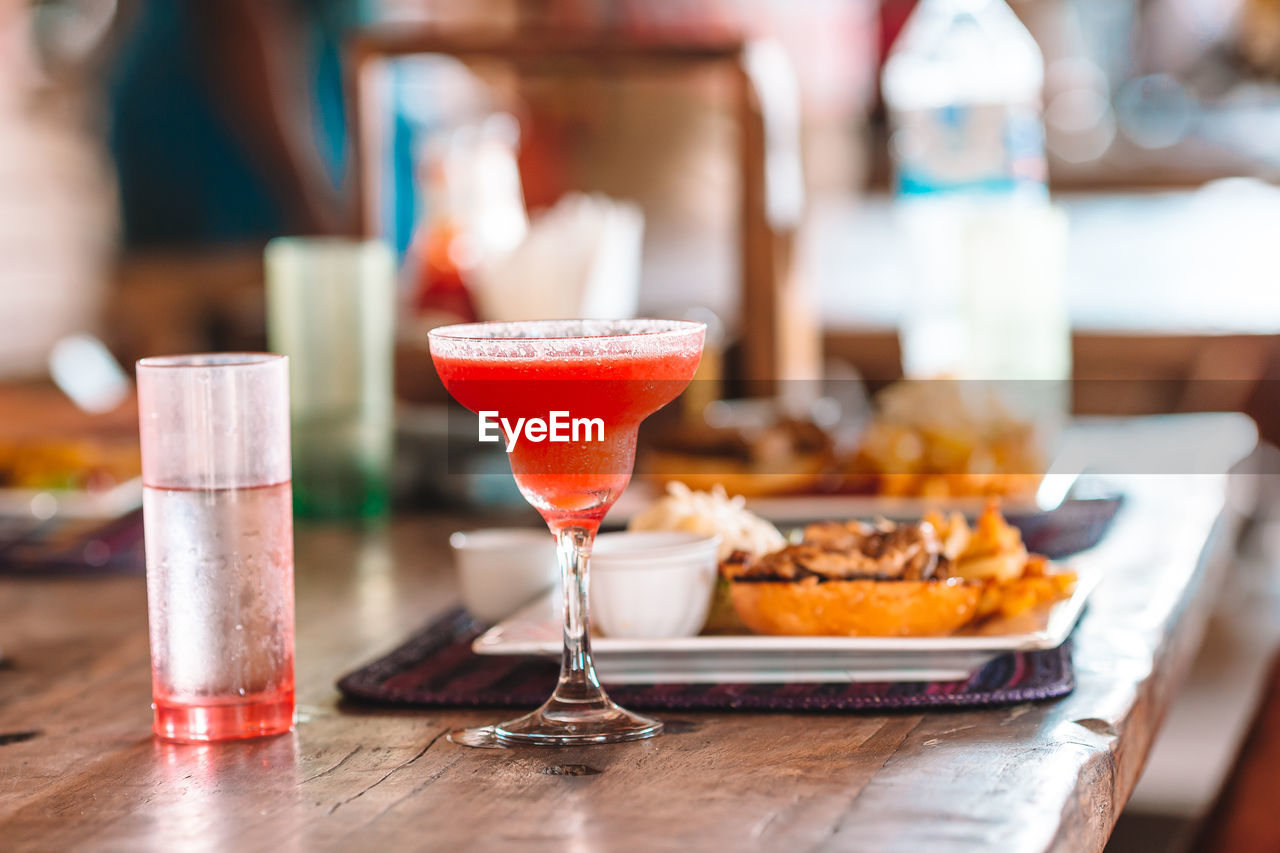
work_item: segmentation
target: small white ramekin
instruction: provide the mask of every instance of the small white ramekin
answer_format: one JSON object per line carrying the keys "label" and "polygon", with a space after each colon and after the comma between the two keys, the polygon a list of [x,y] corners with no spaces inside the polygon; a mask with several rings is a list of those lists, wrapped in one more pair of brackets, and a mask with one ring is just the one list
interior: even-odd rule
{"label": "small white ramekin", "polygon": [[449,539],[453,549],[463,604],[480,622],[498,622],[555,585],[559,576],[555,540],[548,531],[525,528],[496,528],[467,532],[454,532]]}
{"label": "small white ramekin", "polygon": [[590,616],[592,624],[606,637],[640,639],[696,636],[705,624],[717,578],[717,552],[721,537],[685,532],[630,532],[606,533],[597,537],[590,564]]}

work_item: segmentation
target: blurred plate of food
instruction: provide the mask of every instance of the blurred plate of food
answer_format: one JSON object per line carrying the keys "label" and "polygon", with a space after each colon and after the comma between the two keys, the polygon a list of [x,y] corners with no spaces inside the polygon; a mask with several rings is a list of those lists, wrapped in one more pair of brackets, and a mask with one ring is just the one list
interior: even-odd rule
{"label": "blurred plate of food", "polygon": [[[962,680],[1000,653],[1052,649],[1064,643],[1101,575],[1095,549],[1081,553],[1064,566],[1027,552],[1019,533],[992,503],[972,526],[959,514],[934,513],[910,523],[834,521],[810,525],[789,538],[720,490],[704,494],[676,486],[632,521],[632,530],[681,530],[719,537],[720,582],[702,633],[687,637],[651,638],[595,636],[592,647],[602,680],[618,683],[743,683]],[[554,656],[560,654],[561,624],[555,599],[539,600],[478,637],[472,648],[479,654]]]}
{"label": "blurred plate of food", "polygon": [[142,501],[141,465],[136,440],[93,438],[54,437],[48,438],[24,437],[0,441],[0,516],[41,520],[56,516],[68,518],[107,519],[118,517],[140,506]]}
{"label": "blurred plate of food", "polygon": [[1061,451],[1057,386],[1052,383],[989,383],[953,380],[895,382],[878,394],[870,416],[861,411],[843,413],[829,397],[817,400],[804,412],[763,401],[717,405],[701,421],[669,423],[650,437],[639,463],[635,486],[619,500],[610,515],[610,523],[624,523],[659,495],[666,482],[679,482],[697,491],[717,486],[746,497],[752,510],[776,522],[793,523],[822,518],[918,518],[933,507],[977,516],[987,499],[998,496],[1009,513],[1047,512],[1062,504],[1080,472]]}

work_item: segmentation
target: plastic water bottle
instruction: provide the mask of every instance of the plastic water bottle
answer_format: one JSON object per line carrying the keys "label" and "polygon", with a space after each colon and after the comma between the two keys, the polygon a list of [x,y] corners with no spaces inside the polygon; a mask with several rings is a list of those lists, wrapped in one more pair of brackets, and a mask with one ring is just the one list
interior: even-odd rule
{"label": "plastic water bottle", "polygon": [[891,153],[895,163],[898,195],[904,199],[959,195],[1000,197],[1014,195],[1042,200],[1047,194],[1041,99],[1044,72],[1042,54],[1030,34],[1003,0],[921,0],[896,42],[886,62],[881,83],[892,121]]}
{"label": "plastic water bottle", "polygon": [[[988,350],[999,343],[978,332],[972,322],[975,290],[982,284],[984,303],[1000,297],[990,292],[991,253],[984,251],[979,263],[969,249],[978,242],[991,245],[992,230],[1024,216],[1032,223],[1047,214],[1048,200],[1041,102],[1043,59],[1035,41],[1003,0],[921,0],[893,47],[882,74],[882,89],[889,109],[892,134],[889,147],[896,172],[896,211],[915,267],[915,289],[902,316],[903,367],[908,376],[966,375],[974,378],[1013,378],[992,365],[1009,365],[1011,355]],[[1066,337],[1060,293],[1050,297],[1062,333],[1053,338]],[[1042,366],[1033,378],[1064,378],[1046,375]],[[1018,275],[998,276],[1015,283]],[[1061,374],[1060,364],[1048,372]]]}

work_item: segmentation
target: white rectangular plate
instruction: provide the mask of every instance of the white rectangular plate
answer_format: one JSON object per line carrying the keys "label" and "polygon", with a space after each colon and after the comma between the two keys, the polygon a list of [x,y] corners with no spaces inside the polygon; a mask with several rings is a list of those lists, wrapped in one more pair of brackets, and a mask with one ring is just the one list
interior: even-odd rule
{"label": "white rectangular plate", "polygon": [[[1000,653],[1057,648],[1068,637],[1101,574],[1084,553],[1067,562],[1080,576],[1073,596],[1038,614],[1038,625],[988,625],[980,632],[941,637],[839,637],[720,635],[648,640],[592,637],[592,651],[601,680],[613,683],[778,683],[884,681],[939,681],[964,679]],[[479,654],[559,657],[563,638],[557,599],[547,595],[498,624],[475,640],[472,649]]]}

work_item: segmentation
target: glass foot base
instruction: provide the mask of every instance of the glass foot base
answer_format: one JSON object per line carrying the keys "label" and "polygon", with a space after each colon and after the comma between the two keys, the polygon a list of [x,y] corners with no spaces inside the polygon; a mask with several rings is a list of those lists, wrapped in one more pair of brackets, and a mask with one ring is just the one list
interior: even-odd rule
{"label": "glass foot base", "polygon": [[634,713],[609,702],[605,706],[586,709],[548,705],[522,717],[492,726],[453,730],[448,736],[449,740],[460,745],[482,748],[497,748],[511,746],[570,746],[627,742],[653,737],[661,733],[664,726],[660,721]]}
{"label": "glass foot base", "polygon": [[214,702],[198,705],[168,702],[158,697],[154,702],[154,731],[161,739],[182,743],[199,743],[273,736],[290,731],[294,724],[294,694],[290,691],[276,696],[265,697],[258,701],[248,702]]}

